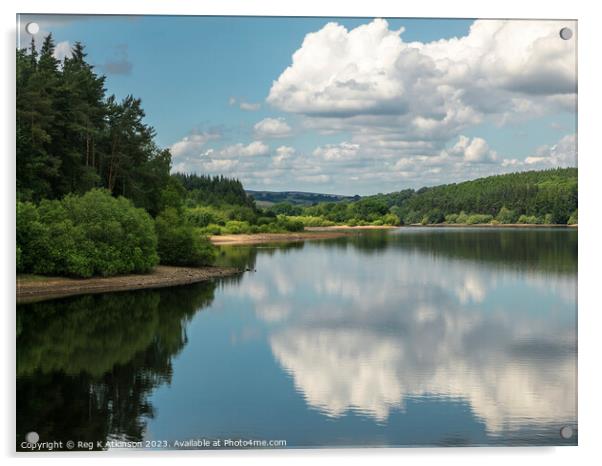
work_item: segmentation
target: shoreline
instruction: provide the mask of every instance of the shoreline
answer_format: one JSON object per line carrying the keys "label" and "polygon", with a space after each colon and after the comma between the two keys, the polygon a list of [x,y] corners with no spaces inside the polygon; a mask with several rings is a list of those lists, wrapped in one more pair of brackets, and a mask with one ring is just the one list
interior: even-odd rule
{"label": "shoreline", "polygon": [[203,267],[195,268],[191,267],[157,266],[150,274],[134,274],[109,277],[96,277],[84,279],[61,277],[50,277],[30,275],[17,276],[16,287],[16,303],[20,304],[78,295],[89,294],[159,288],[191,284],[234,275],[241,273],[238,269],[231,267]]}
{"label": "shoreline", "polygon": [[579,225],[541,224],[443,224],[415,224],[396,226],[385,225],[381,226],[370,225],[364,226],[352,226],[342,225],[319,227],[306,227],[302,232],[272,233],[238,234],[214,235],[209,237],[212,244],[217,246],[226,245],[249,245],[269,243],[288,242],[296,242],[310,240],[319,240],[337,238],[351,235],[355,232],[369,230],[382,230],[425,227],[430,228],[443,228],[447,227],[456,228],[577,228]]}
{"label": "shoreline", "polygon": [[313,227],[306,227],[304,231],[297,232],[275,233],[235,234],[210,236],[210,241],[215,245],[226,245],[243,244],[247,245],[267,243],[288,242],[294,242],[310,240],[316,240],[337,238],[350,235],[355,231],[368,230],[391,229],[398,227],[392,226],[354,226],[356,227],[341,225],[343,226]]}
{"label": "shoreline", "polygon": [[483,228],[578,228],[577,224],[572,225],[562,224],[521,224],[517,223],[511,224],[493,224],[489,223],[483,224],[484,223],[474,224],[453,224],[441,223],[439,224],[413,224],[401,226],[398,228],[409,227],[432,227],[436,228],[447,227],[457,227],[464,228],[468,227],[470,228],[474,227]]}

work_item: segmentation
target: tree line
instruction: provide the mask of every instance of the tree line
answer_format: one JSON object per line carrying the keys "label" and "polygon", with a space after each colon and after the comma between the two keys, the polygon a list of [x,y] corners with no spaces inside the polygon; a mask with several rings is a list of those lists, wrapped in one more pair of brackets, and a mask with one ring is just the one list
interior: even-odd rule
{"label": "tree line", "polygon": [[290,203],[278,203],[268,208],[271,212],[298,219],[308,226],[324,226],[333,224],[368,225],[437,224],[441,223],[460,224],[496,223],[507,224],[519,223],[528,224],[577,224],[578,193],[577,168],[558,168],[546,170],[522,172],[492,176],[464,182],[415,189],[407,189],[387,194],[379,194],[355,200],[319,203],[309,206],[294,205]]}

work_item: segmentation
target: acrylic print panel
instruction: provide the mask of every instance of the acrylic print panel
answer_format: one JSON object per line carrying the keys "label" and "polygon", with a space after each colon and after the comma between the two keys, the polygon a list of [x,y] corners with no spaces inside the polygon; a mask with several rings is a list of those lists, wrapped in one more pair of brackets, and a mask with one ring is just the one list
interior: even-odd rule
{"label": "acrylic print panel", "polygon": [[572,20],[464,20],[452,19],[27,15],[18,16],[17,87],[17,450],[26,451],[68,450],[454,446],[577,445],[577,241],[576,70],[577,22]]}

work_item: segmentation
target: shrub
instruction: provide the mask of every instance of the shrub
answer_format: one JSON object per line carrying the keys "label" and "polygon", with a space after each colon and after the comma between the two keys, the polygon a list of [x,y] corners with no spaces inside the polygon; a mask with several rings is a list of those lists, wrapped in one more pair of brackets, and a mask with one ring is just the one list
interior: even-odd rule
{"label": "shrub", "polygon": [[326,219],[322,217],[314,216],[289,216],[288,219],[292,221],[298,221],[302,223],[306,227],[322,227],[336,225],[333,221]]}
{"label": "shrub", "polygon": [[578,212],[576,209],[570,216],[567,222],[568,225],[574,225],[578,224]]}
{"label": "shrub", "polygon": [[466,223],[470,225],[479,224],[485,224],[490,222],[493,218],[491,215],[477,214],[473,214],[468,217]]}
{"label": "shrub", "polygon": [[518,222],[518,223],[523,224],[535,224],[540,223],[539,219],[535,216],[528,216],[523,214],[519,217]]}
{"label": "shrub", "polygon": [[456,220],[456,223],[461,224],[467,224],[468,222],[468,215],[463,211],[461,211]]}
{"label": "shrub", "polygon": [[215,224],[224,225],[227,220],[227,216],[223,213],[212,207],[206,206],[198,206],[198,207],[186,209],[184,215],[187,222],[196,227],[206,227],[211,224]]}
{"label": "shrub", "polygon": [[157,249],[157,239],[151,217],[142,209],[136,208],[125,198],[114,198],[106,190],[94,189],[82,196],[68,195],[62,200],[42,201],[38,207],[29,203],[17,203],[17,245],[21,252],[20,272],[88,277],[95,275],[108,276],[135,272],[140,273],[149,272],[158,262]]}
{"label": "shrub", "polygon": [[223,232],[227,234],[241,234],[250,232],[250,225],[247,221],[230,220],[224,225]]}
{"label": "shrub", "polygon": [[496,217],[496,220],[503,224],[511,224],[516,222],[517,218],[517,216],[515,212],[505,207],[502,207],[498,213]]}
{"label": "shrub", "polygon": [[458,214],[449,214],[445,216],[445,221],[450,224],[453,224],[457,223],[457,220],[459,216]]}
{"label": "shrub", "polygon": [[401,224],[401,221],[399,217],[393,213],[388,213],[382,217],[382,223],[385,225],[397,226]]}
{"label": "shrub", "polygon": [[161,263],[169,265],[191,266],[211,265],[215,259],[215,248],[206,237],[199,235],[191,224],[187,222],[183,215],[177,209],[171,208],[167,208],[158,215],[155,221],[156,229],[158,240],[158,252]]}

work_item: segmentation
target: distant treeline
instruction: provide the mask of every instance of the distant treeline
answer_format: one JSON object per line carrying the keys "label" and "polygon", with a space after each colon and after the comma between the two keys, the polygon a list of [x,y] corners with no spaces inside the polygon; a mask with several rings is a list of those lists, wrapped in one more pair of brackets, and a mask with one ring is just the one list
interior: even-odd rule
{"label": "distant treeline", "polygon": [[217,205],[226,204],[246,206],[252,208],[256,208],[252,198],[248,196],[239,180],[229,178],[222,176],[214,176],[179,173],[175,173],[173,176],[181,182],[182,186],[186,189],[188,198],[197,203],[209,205]]}
{"label": "distant treeline", "polygon": [[259,191],[247,190],[247,192],[259,204],[268,206],[272,204],[281,203],[289,203],[293,205],[310,205],[322,202],[336,202],[346,200],[356,200],[360,199],[360,196],[349,196],[330,194],[324,194],[307,192],[291,191],[274,192],[272,191]]}
{"label": "distant treeline", "polygon": [[501,214],[500,223],[516,223],[522,215],[535,221],[521,223],[543,223],[566,224],[577,209],[578,193],[577,168],[554,169],[506,174],[481,178],[476,180],[421,189],[415,192],[404,191],[387,195],[377,195],[372,198],[383,201],[407,223],[417,223],[425,220],[429,223],[442,223],[450,215],[472,214],[489,215],[494,219]]}
{"label": "distant treeline", "polygon": [[285,203],[275,204],[269,208],[273,213],[291,216],[301,221],[307,226],[318,226],[340,223],[355,225],[370,224],[423,224],[456,223],[466,224],[489,223],[558,224],[577,223],[577,168],[557,169],[524,172],[493,176],[465,182],[422,188],[417,190],[409,189],[391,193],[364,197],[358,200],[344,200],[340,202],[317,203],[311,206],[302,206]]}

